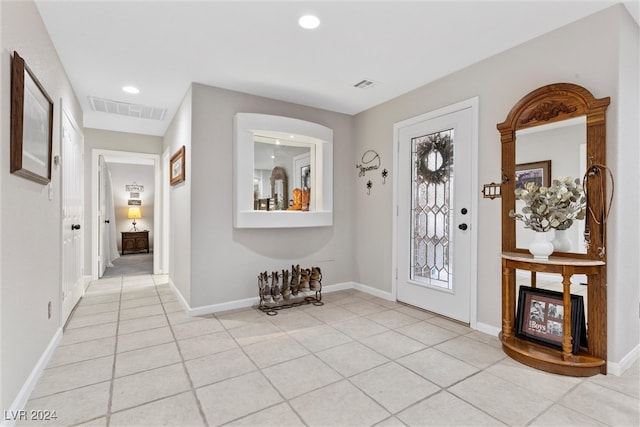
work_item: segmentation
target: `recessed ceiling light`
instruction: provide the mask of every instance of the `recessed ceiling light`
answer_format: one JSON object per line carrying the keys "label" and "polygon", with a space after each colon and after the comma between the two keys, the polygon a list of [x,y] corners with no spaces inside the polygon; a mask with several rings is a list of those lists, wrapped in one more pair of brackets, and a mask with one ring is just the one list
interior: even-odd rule
{"label": "recessed ceiling light", "polygon": [[313,15],[304,15],[298,21],[300,26],[305,29],[313,29],[317,28],[320,24],[320,22],[319,18]]}
{"label": "recessed ceiling light", "polygon": [[123,91],[132,94],[137,94],[141,91],[139,89],[133,86],[126,86],[122,88]]}

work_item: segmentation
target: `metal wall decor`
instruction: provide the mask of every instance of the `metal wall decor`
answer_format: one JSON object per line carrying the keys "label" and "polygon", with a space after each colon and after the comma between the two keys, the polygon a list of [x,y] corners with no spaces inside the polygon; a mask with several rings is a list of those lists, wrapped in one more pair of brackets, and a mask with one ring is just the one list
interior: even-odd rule
{"label": "metal wall decor", "polygon": [[425,141],[418,144],[416,153],[417,155],[416,165],[418,181],[430,184],[441,184],[448,180],[453,162],[453,147],[450,135],[448,133],[438,132],[427,137]]}
{"label": "metal wall decor", "polygon": [[492,182],[488,184],[484,184],[482,192],[483,196],[483,198],[488,198],[492,200],[496,198],[501,198],[501,183],[498,183]]}
{"label": "metal wall decor", "polygon": [[380,167],[380,157],[376,151],[372,150],[367,150],[362,156],[360,164],[356,164],[356,168],[359,169],[359,177],[364,177],[367,171],[376,170]]}
{"label": "metal wall decor", "polygon": [[143,185],[139,185],[134,182],[133,184],[125,185],[125,190],[128,192],[140,192],[138,193],[144,192],[144,187]]}
{"label": "metal wall decor", "polygon": [[[367,172],[378,170],[381,166],[381,160],[379,155],[376,151],[372,150],[368,150],[363,153],[361,159],[361,163],[356,163],[356,169],[359,169],[358,176],[360,178],[365,177]],[[382,180],[382,184],[384,185],[388,176],[389,172],[385,167],[381,172]],[[365,186],[367,190],[367,195],[371,195],[371,190],[373,187],[373,183],[371,179],[366,182]]]}

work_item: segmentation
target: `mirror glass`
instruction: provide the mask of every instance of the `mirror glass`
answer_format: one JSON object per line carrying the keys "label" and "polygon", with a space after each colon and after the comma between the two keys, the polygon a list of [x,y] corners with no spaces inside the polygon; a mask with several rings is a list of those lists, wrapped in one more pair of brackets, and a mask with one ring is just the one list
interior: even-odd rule
{"label": "mirror glass", "polygon": [[[294,205],[294,189],[312,188],[310,173],[312,152],[315,159],[315,145],[291,137],[281,138],[267,132],[254,135],[254,210],[287,210]],[[276,167],[276,172],[284,172],[284,176],[277,176],[273,174]]]}
{"label": "mirror glass", "polygon": [[[549,186],[547,175],[551,180],[568,176],[582,180],[586,169],[586,115],[570,119],[516,131],[516,188],[520,180],[525,181],[532,179],[544,186]],[[562,239],[565,248],[562,252],[587,254],[583,236],[585,225],[585,220],[575,221],[569,229],[562,232],[555,230],[551,238]],[[523,221],[516,221],[516,248],[527,249],[534,236],[535,232],[525,228]],[[516,200],[515,212],[520,212],[525,205],[522,201]]]}

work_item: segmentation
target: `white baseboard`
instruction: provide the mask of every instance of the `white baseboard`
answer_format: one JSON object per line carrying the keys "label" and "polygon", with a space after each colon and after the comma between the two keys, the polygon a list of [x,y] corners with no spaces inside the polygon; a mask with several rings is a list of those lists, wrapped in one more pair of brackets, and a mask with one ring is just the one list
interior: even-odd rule
{"label": "white baseboard", "polygon": [[180,303],[184,310],[188,313],[189,313],[191,309],[188,303],[184,298],[180,291],[177,288],[175,284],[172,280],[170,276],[167,276],[167,282],[169,285],[172,291]]}
{"label": "white baseboard", "polygon": [[[28,377],[12,404],[11,407],[4,411],[4,414],[17,414],[24,408],[28,401],[30,396],[34,389],[44,370],[48,364],[55,350],[62,338],[63,332],[61,327],[56,330],[56,331],[49,343]],[[16,424],[16,419],[11,420],[3,419],[0,426],[12,426]],[[7,418],[6,416],[2,418]]]}
{"label": "white baseboard", "polygon": [[259,297],[253,297],[245,299],[232,301],[224,303],[215,304],[188,309],[188,313],[192,316],[199,316],[221,312],[231,310],[250,307],[255,306],[259,304]]}
{"label": "white baseboard", "polygon": [[[254,297],[198,307],[191,308],[170,278],[169,279],[169,284],[177,298],[187,313],[191,316],[195,317],[231,310],[256,306],[259,304],[259,297]],[[355,285],[362,286],[354,282],[345,282],[332,285],[323,286],[322,291],[324,293],[329,293],[344,290],[353,289],[357,286]],[[366,292],[367,290],[376,291],[373,288],[365,287],[368,290],[362,289],[358,289]]]}
{"label": "white baseboard", "polygon": [[353,282],[353,288],[355,289],[377,297],[390,301],[396,301],[395,296],[390,292],[383,291],[363,284]]}
{"label": "white baseboard", "polygon": [[607,362],[607,373],[612,375],[619,376],[621,375],[635,363],[640,357],[640,343],[626,355],[622,358],[620,362]]}
{"label": "white baseboard", "polygon": [[492,325],[486,324],[481,322],[477,322],[476,325],[475,329],[481,332],[492,336],[497,337],[498,335],[501,331],[501,329]]}

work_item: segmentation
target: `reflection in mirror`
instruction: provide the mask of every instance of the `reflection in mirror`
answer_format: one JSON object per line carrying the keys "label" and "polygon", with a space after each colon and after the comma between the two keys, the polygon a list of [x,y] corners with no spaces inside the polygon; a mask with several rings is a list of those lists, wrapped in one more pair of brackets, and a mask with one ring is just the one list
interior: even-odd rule
{"label": "reflection in mirror", "polygon": [[[551,180],[568,176],[582,180],[586,169],[586,117],[582,116],[544,125],[523,129],[516,131],[516,166],[529,163],[550,161]],[[555,230],[550,237],[554,239],[556,245],[563,244],[561,252],[578,253],[586,254],[587,250],[583,238],[585,222],[581,220],[576,222],[567,230],[561,231]],[[535,232],[524,227],[524,223],[516,220],[516,247],[526,249],[533,239]],[[524,201],[516,200],[516,212],[521,212],[525,205]],[[547,186],[551,184],[546,182],[542,185]]]}
{"label": "reflection in mirror", "polygon": [[311,189],[310,168],[310,161],[313,153],[315,158],[315,146],[311,144],[291,138],[283,139],[269,136],[269,132],[262,132],[254,137],[254,205],[256,210],[286,210],[294,204],[294,188],[300,188],[304,185]]}

